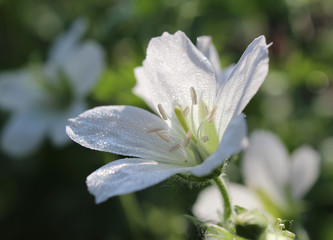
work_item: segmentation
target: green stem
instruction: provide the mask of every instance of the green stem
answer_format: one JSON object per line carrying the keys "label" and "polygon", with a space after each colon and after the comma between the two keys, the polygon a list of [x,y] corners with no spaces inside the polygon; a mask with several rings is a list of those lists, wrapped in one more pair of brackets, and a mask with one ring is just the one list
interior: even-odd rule
{"label": "green stem", "polygon": [[119,198],[121,204],[129,225],[129,227],[135,239],[144,239],[144,231],[146,226],[145,223],[145,219],[137,200],[135,195],[133,194],[127,194],[125,195],[120,195]]}
{"label": "green stem", "polygon": [[221,176],[214,178],[214,181],[217,186],[219,189],[221,193],[224,203],[224,221],[226,221],[230,218],[232,211],[231,202],[225,185],[223,181]]}

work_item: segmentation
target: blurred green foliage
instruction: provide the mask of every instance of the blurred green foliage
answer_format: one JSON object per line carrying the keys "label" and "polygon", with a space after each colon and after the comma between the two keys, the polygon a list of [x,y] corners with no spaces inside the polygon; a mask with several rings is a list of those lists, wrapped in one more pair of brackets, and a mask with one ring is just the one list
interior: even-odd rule
{"label": "blurred green foliage", "polygon": [[[131,90],[135,83],[133,69],[140,65],[145,56],[145,50],[150,39],[167,31],[183,30],[195,43],[196,36],[211,35],[220,55],[223,66],[236,62],[252,39],[262,34],[273,44],[270,48],[270,73],[261,89],[245,110],[250,132],[259,128],[270,130],[279,136],[290,150],[306,143],[316,147],[322,158],[322,175],[306,198],[308,211],[304,213],[304,224],[312,239],[332,240],[333,236],[333,70],[333,2],[329,0],[283,0],[279,1],[243,0],[118,0],[28,0],[0,0],[0,71],[18,69],[36,60],[45,61],[48,49],[55,37],[64,30],[78,17],[86,17],[91,24],[87,36],[101,43],[107,55],[108,66],[95,89],[89,98],[91,107],[101,105],[134,105],[147,108],[143,101],[132,94]],[[113,198],[99,205],[95,205],[92,197],[86,189],[85,180],[86,176],[105,163],[121,157],[92,151],[73,143],[66,148],[56,149],[46,141],[40,151],[23,159],[13,159],[0,152],[0,239],[197,239],[198,233],[190,222],[183,218],[183,214],[191,214],[191,208],[199,189],[173,183],[173,179],[154,187],[141,191],[130,197]],[[230,178],[241,182],[236,162]],[[0,127],[8,120],[10,113],[0,112]]]}

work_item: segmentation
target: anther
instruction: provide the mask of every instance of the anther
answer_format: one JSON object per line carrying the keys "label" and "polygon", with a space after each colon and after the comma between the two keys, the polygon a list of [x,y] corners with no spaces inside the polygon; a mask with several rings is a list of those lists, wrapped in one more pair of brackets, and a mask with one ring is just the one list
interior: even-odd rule
{"label": "anther", "polygon": [[202,136],[201,139],[204,143],[205,142],[209,141],[209,137],[207,136]]}
{"label": "anther", "polygon": [[149,129],[145,132],[147,133],[149,133],[158,132],[164,130],[163,128],[151,128],[153,129]]}
{"label": "anther", "polygon": [[186,138],[185,138],[183,146],[186,147],[187,147],[189,143],[192,136],[192,132],[190,129],[187,133]]}
{"label": "anther", "polygon": [[177,144],[172,147],[168,152],[172,153],[176,151],[180,148],[180,144],[177,143]]}
{"label": "anther", "polygon": [[156,131],[156,134],[163,140],[167,142],[169,142],[170,141],[169,137],[165,135],[158,131]]}
{"label": "anther", "polygon": [[212,110],[209,117],[208,117],[207,121],[210,122],[211,122],[211,121],[213,118],[215,114],[217,109],[217,105],[215,105]]}
{"label": "anther", "polygon": [[158,104],[158,108],[159,112],[164,120],[167,120],[167,116],[161,104]]}
{"label": "anther", "polygon": [[197,105],[197,95],[194,88],[192,87],[191,86],[190,91],[193,105]]}
{"label": "anther", "polygon": [[189,107],[188,106],[183,110],[183,114],[186,119],[187,114],[188,116],[189,111]]}
{"label": "anther", "polygon": [[209,114],[209,110],[207,106],[205,104],[204,108],[205,107],[206,116],[207,115]]}

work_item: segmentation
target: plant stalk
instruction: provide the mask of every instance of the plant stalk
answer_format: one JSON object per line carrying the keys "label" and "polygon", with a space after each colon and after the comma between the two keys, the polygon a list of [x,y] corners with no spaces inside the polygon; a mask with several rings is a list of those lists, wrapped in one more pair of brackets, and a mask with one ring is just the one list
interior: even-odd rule
{"label": "plant stalk", "polygon": [[227,189],[224,183],[221,174],[220,176],[213,179],[215,183],[219,189],[223,199],[224,205],[224,215],[223,213],[224,222],[225,222],[230,218],[232,211],[231,201],[230,200]]}

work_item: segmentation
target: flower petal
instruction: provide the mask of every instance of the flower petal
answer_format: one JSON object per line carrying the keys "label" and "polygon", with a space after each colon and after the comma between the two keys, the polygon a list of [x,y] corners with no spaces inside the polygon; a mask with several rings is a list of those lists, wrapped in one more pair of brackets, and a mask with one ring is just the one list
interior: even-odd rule
{"label": "flower petal", "polygon": [[197,48],[207,57],[211,64],[213,68],[216,75],[216,79],[220,79],[219,78],[221,71],[221,66],[219,58],[217,51],[215,47],[212,43],[212,41],[211,37],[207,36],[202,36],[197,38]]}
{"label": "flower petal", "polygon": [[253,41],[248,47],[237,64],[235,66],[229,76],[228,80],[224,82],[218,95],[217,103],[218,107],[216,114],[216,122],[219,135],[222,136],[229,123],[233,116],[241,113],[250,100],[258,90],[265,78],[268,72],[268,45],[266,44],[264,36],[260,36]]}
{"label": "flower petal", "polygon": [[[194,215],[198,218],[203,221],[214,221],[221,222],[223,214],[223,200],[221,194],[219,190],[215,185],[211,185],[200,192],[196,201],[192,209]],[[228,184],[229,195],[233,206],[237,205],[247,209],[263,209],[260,201],[254,192],[242,185],[233,183]]]}
{"label": "flower petal", "polygon": [[19,70],[17,71],[1,73],[0,78],[0,107],[4,108],[4,109],[17,111],[22,110],[29,108],[42,97],[42,92],[33,77],[32,72],[25,70]]}
{"label": "flower petal", "polygon": [[57,65],[61,65],[63,64],[63,60],[67,58],[68,55],[71,55],[72,51],[77,47],[78,42],[86,30],[88,25],[86,20],[82,18],[78,18],[72,25],[68,31],[61,34],[57,37],[50,50],[49,55],[49,61]]}
{"label": "flower petal", "polygon": [[62,65],[72,85],[73,90],[77,95],[82,96],[87,95],[92,89],[96,83],[102,71],[105,66],[104,55],[103,51],[99,45],[91,41],[92,42],[86,42],[78,47],[76,49],[71,55],[66,58]]}
{"label": "flower petal", "polygon": [[[153,159],[159,161],[165,160],[170,163],[175,162],[182,157],[176,154],[181,154],[181,150],[173,153],[169,151],[175,143],[173,141],[172,136],[168,136],[168,127],[162,119],[155,115],[149,112],[139,108],[128,106],[105,106],[94,108],[83,113],[76,118],[70,119],[66,131],[71,138],[78,143],[86,147],[97,150],[135,157]],[[164,129],[159,131],[163,136],[156,133],[158,129]]]}
{"label": "flower petal", "polygon": [[[150,96],[147,96],[154,105],[157,113],[157,105],[161,104],[166,112],[169,116],[173,116],[175,106],[190,106],[192,103],[190,88],[193,87],[197,93],[198,97],[211,107],[216,95],[216,83],[214,70],[208,60],[192,43],[183,32],[178,31],[173,36],[168,33],[164,33],[161,37],[153,38],[150,42],[147,49],[147,56],[143,64],[145,80],[149,79],[149,83],[152,90]],[[140,76],[137,75],[139,81],[141,81]]]}
{"label": "flower petal", "polygon": [[192,169],[192,173],[198,176],[204,176],[210,174],[212,170],[221,165],[226,159],[242,150],[246,146],[248,141],[246,136],[247,134],[247,126],[244,114],[242,114],[233,119],[229,125],[217,150],[210,156],[200,165],[197,166]]}
{"label": "flower petal", "polygon": [[215,221],[219,222],[222,220],[223,212],[223,200],[218,188],[214,185],[210,185],[212,186],[207,187],[200,192],[198,196],[196,201],[193,206],[192,209],[193,214],[200,220],[203,221]]}
{"label": "flower petal", "polygon": [[36,150],[41,143],[45,135],[47,126],[47,122],[42,115],[37,112],[30,111],[29,113],[15,114],[10,118],[2,133],[1,140],[1,146],[4,151],[10,155],[14,157],[21,157],[25,155],[29,154]]}
{"label": "flower petal", "polygon": [[236,64],[232,64],[230,65],[226,68],[223,69],[221,74],[220,77],[217,82],[218,88],[219,91],[225,83],[229,78],[230,75],[234,69],[235,65]]}
{"label": "flower petal", "polygon": [[266,131],[256,131],[250,136],[249,147],[245,151],[242,163],[242,170],[245,181],[247,185],[256,189],[263,191],[276,203],[284,204],[284,190],[289,179],[289,167],[290,165],[287,152],[285,148],[279,139],[271,133]]}
{"label": "flower petal", "polygon": [[[149,80],[145,74],[144,68],[142,67],[138,67],[134,69],[135,79],[136,77],[137,82],[134,88],[133,89],[133,93],[135,94],[144,100],[149,107],[153,110],[156,110],[151,98],[152,92],[152,87]],[[158,113],[158,112],[159,111],[155,112]]]}
{"label": "flower petal", "polygon": [[70,139],[66,133],[66,126],[69,118],[75,117],[76,116],[81,113],[86,109],[86,104],[82,101],[77,101],[72,103],[72,104],[69,108],[62,111],[52,112],[49,113],[49,118],[50,124],[49,131],[48,133],[51,140],[55,146],[59,146],[60,147],[64,145],[69,142]]}
{"label": "flower petal", "polygon": [[100,168],[88,176],[86,181],[89,192],[95,196],[96,203],[100,203],[114,196],[138,191],[156,184],[166,179],[175,174],[188,171],[188,168],[180,168],[174,165],[160,163],[152,160],[131,158],[126,158],[112,162]]}
{"label": "flower petal", "polygon": [[304,146],[299,148],[293,153],[292,158],[291,173],[291,177],[290,181],[292,194],[296,199],[301,199],[309,190],[315,182],[319,176],[320,172],[320,158],[318,153],[312,148],[308,146]]}

